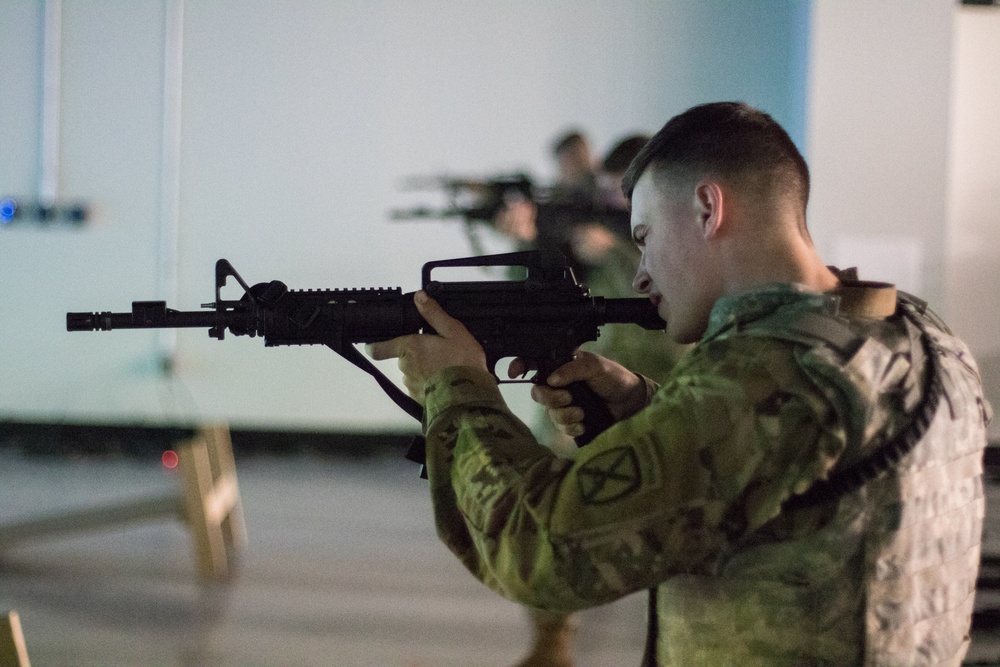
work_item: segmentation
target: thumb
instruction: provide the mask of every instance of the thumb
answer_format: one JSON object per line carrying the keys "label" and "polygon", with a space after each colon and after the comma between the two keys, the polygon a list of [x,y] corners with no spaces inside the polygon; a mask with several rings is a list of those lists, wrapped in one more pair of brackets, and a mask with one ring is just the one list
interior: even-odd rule
{"label": "thumb", "polygon": [[418,311],[423,318],[435,331],[440,336],[448,338],[467,333],[465,326],[459,321],[447,314],[437,301],[428,296],[424,290],[415,292],[414,301]]}

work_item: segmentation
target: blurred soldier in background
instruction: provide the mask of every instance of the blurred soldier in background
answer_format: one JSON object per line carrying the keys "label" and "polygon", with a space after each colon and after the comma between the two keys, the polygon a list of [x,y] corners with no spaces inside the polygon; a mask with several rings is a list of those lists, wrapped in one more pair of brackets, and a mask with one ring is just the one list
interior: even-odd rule
{"label": "blurred soldier in background", "polygon": [[587,282],[587,265],[580,262],[573,251],[571,234],[574,227],[587,220],[586,209],[599,201],[598,174],[588,139],[581,131],[574,129],[563,134],[552,144],[552,154],[557,164],[557,175],[546,196],[547,207],[540,208],[536,202],[524,197],[509,197],[493,222],[494,227],[513,241],[520,250],[539,248],[557,250],[565,256],[579,281]]}
{"label": "blurred soldier in background", "polygon": [[553,198],[559,200],[573,200],[592,201],[598,186],[598,177],[590,143],[584,134],[577,129],[563,135],[554,143],[552,152],[557,162],[558,174],[554,189]]}

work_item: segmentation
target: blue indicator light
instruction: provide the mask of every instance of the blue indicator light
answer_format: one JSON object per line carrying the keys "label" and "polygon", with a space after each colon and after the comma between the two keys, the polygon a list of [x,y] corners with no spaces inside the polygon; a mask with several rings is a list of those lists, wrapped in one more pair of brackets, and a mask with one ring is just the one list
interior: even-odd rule
{"label": "blue indicator light", "polygon": [[16,201],[10,198],[7,198],[0,201],[0,222],[5,223],[9,223],[14,217],[16,210]]}

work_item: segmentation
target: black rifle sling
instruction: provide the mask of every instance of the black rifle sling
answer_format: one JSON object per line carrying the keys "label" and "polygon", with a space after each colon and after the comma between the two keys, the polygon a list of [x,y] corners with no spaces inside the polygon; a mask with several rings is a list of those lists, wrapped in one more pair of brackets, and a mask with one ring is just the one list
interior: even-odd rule
{"label": "black rifle sling", "polygon": [[[424,420],[424,408],[397,386],[364,355],[359,352],[357,348],[352,345],[339,346],[327,344],[329,348],[365,372],[372,376],[389,398],[405,412],[422,424]],[[406,459],[420,464],[420,475],[421,479],[427,479],[427,455],[426,442],[423,435],[415,435],[406,451]]]}
{"label": "black rifle sling", "polygon": [[797,509],[832,502],[855,490],[887,471],[895,469],[901,461],[923,438],[935,414],[944,391],[940,358],[945,352],[936,344],[920,316],[925,313],[926,304],[900,292],[900,307],[897,311],[915,325],[921,333],[920,339],[926,361],[920,402],[913,410],[909,421],[903,429],[869,456],[851,467],[834,473],[830,478],[816,482],[804,493],[788,499],[783,505],[788,509]]}
{"label": "black rifle sling", "polygon": [[657,598],[657,589],[655,586],[648,589],[647,620],[647,630],[646,641],[642,660],[641,667],[657,667],[658,663],[657,654],[657,647],[659,632],[659,626]]}
{"label": "black rifle sling", "polygon": [[[362,354],[352,345],[348,344],[341,347],[331,344],[327,344],[330,348],[339,354],[346,360],[371,375],[387,395],[402,409],[419,422],[423,422],[424,411],[422,406],[414,399],[404,392],[387,377],[366,357]],[[415,435],[405,454],[406,459],[421,464],[420,477],[427,479],[425,438],[421,435]]]}
{"label": "black rifle sling", "polygon": [[423,421],[423,407],[415,400],[400,389],[387,377],[366,357],[357,350],[353,345],[349,344],[339,347],[329,343],[328,346],[348,361],[372,376],[387,395],[392,399],[394,403],[419,422]]}

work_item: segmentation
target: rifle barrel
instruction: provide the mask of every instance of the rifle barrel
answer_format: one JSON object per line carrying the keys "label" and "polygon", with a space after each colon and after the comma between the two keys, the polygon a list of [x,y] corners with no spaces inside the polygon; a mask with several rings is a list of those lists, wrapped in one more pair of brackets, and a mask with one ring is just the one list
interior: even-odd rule
{"label": "rifle barrel", "polygon": [[133,302],[133,311],[128,313],[100,312],[67,312],[67,331],[88,331],[122,329],[160,328],[163,327],[178,328],[213,327],[225,323],[225,314],[214,310],[198,311],[179,311],[167,309],[164,301]]}

